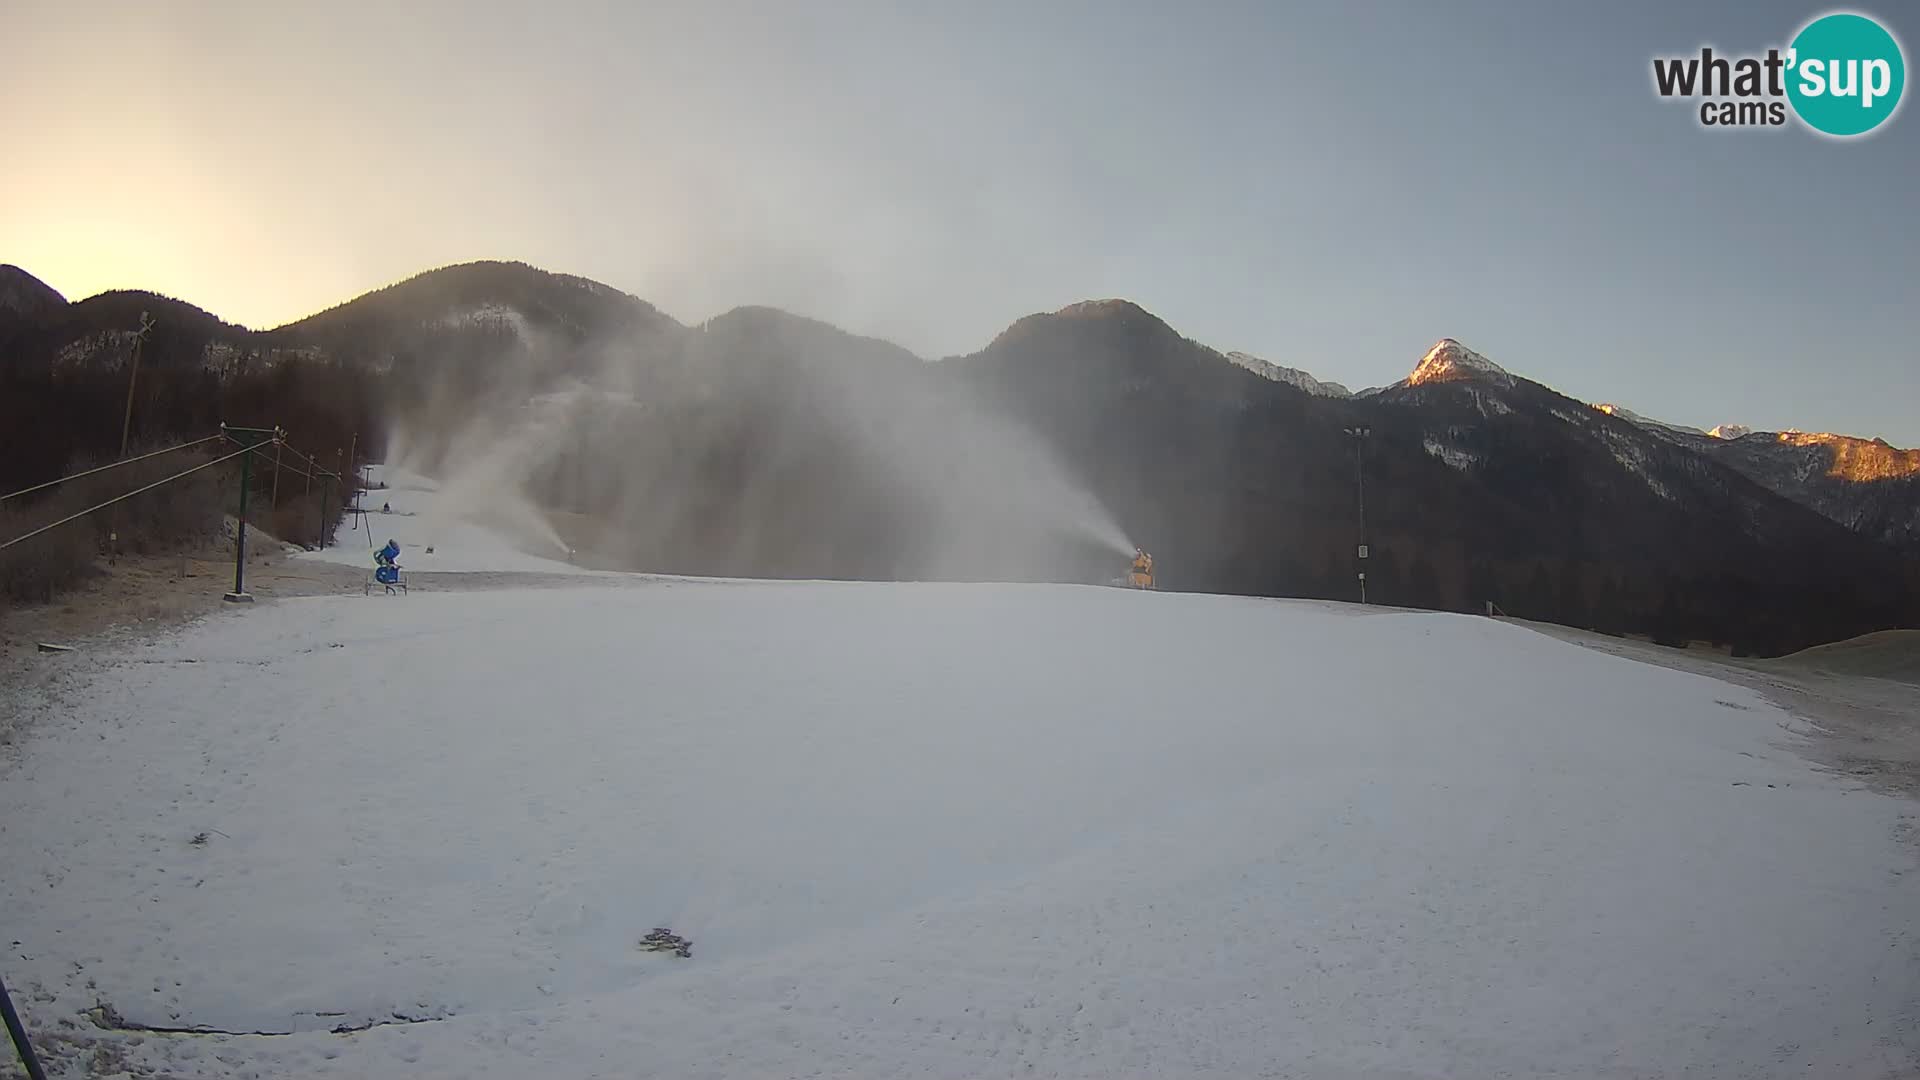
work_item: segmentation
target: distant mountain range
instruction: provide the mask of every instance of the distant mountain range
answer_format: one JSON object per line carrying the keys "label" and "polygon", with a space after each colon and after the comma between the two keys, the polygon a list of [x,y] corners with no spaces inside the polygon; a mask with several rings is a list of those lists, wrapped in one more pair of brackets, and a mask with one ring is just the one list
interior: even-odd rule
{"label": "distant mountain range", "polygon": [[1797,431],[1757,432],[1743,425],[1723,424],[1706,431],[1652,420],[1615,405],[1601,404],[1597,408],[1728,465],[1774,491],[1811,508],[1846,527],[1909,550],[1920,550],[1920,449],[1895,449],[1883,439]]}
{"label": "distant mountain range", "polygon": [[0,263],[0,313],[15,318],[31,318],[66,305],[66,300],[62,295],[19,267]]}
{"label": "distant mountain range", "polygon": [[[770,576],[1107,579],[1118,556],[1101,516],[1157,554],[1166,587],[1262,595],[1352,598],[1357,594],[1360,474],[1364,474],[1369,599],[1378,603],[1522,615],[1607,630],[1776,652],[1920,620],[1920,453],[1850,436],[1694,430],[1567,398],[1449,339],[1438,341],[1396,385],[1353,393],[1299,369],[1199,345],[1129,301],[1093,301],[1019,319],[978,352],[928,363],[899,347],[770,308],[744,308],[686,327],[639,299],[597,282],[510,263],[475,263],[432,271],[273,331],[248,331],[176,299],[123,291],[69,303],[18,268],[0,267],[0,370],[9,392],[58,396],[73,381],[106,378],[124,367],[141,310],[154,316],[141,368],[248,388],[244,421],[271,421],[275,387],[343,386],[340,424],[391,429],[402,451],[449,468],[487,460],[551,508],[610,522],[621,562],[643,569]],[[190,415],[155,398],[151,415]]]}

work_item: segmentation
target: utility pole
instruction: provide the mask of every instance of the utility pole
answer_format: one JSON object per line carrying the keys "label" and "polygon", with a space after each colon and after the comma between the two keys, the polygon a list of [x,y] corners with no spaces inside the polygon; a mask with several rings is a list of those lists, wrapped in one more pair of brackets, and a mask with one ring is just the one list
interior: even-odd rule
{"label": "utility pole", "polygon": [[[327,545],[327,532],[325,528],[326,510],[330,485],[330,477],[323,472],[321,476],[321,496],[318,506],[317,539],[317,549],[325,549]],[[317,462],[310,462],[313,468],[318,469]]]}
{"label": "utility pole", "polygon": [[1357,550],[1359,595],[1361,604],[1366,604],[1366,567],[1369,554],[1364,503],[1364,445],[1371,432],[1370,426],[1356,426],[1342,430],[1354,439],[1356,448],[1356,487],[1359,529]]}
{"label": "utility pole", "polygon": [[[309,459],[303,471],[305,478],[305,482],[303,494],[303,501],[311,499],[314,473],[317,469],[317,464]],[[322,503],[324,503],[324,482],[323,480]],[[318,542],[318,537],[316,543],[316,548],[324,546]],[[322,504],[322,520],[324,520],[324,508]]]}
{"label": "utility pole", "polygon": [[[130,433],[131,414],[134,402],[137,376],[143,343],[154,324],[148,312],[143,310],[140,317],[140,325],[135,334],[130,360],[129,382],[123,420],[123,431],[118,460],[126,460]],[[116,504],[110,511],[108,520],[109,536],[108,558],[110,563],[117,563],[118,545],[117,525],[121,508]]]}
{"label": "utility pole", "polygon": [[277,427],[267,429],[229,427],[223,424],[223,431],[240,436],[238,440],[245,443],[246,451],[241,457],[239,500],[236,535],[234,588],[222,598],[232,603],[250,603],[254,598],[244,590],[244,573],[249,487],[254,447],[268,440],[278,443],[283,433]]}
{"label": "utility pole", "polygon": [[120,452],[121,459],[126,457],[130,433],[130,424],[142,347],[145,339],[155,325],[148,312],[142,311],[140,318],[140,325],[135,334],[131,356],[129,381],[126,404],[123,419],[123,431]]}
{"label": "utility pole", "polygon": [[[325,526],[327,514],[326,510],[327,498],[332,480],[340,477],[342,486],[341,496],[343,513],[350,490],[345,483],[343,474],[336,471],[335,476],[323,479],[323,490],[321,506],[321,519],[320,524],[321,534],[320,547],[326,547],[327,531]],[[343,452],[336,447],[336,460],[337,470],[344,462]]]}

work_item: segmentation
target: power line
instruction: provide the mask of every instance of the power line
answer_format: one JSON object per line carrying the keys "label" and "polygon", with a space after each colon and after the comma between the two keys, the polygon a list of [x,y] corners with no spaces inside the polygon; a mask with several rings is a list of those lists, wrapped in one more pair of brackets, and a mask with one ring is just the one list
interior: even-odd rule
{"label": "power line", "polygon": [[[264,446],[273,446],[277,452],[282,450],[298,457],[304,457],[299,452],[287,444],[279,429],[230,429],[221,424],[221,431],[234,446],[247,446],[256,450]],[[274,438],[268,438],[263,442],[248,442],[235,434],[236,430],[260,430],[264,432],[271,430]],[[281,468],[298,477],[304,477],[309,480],[313,479],[313,474],[282,463],[276,453],[273,468],[276,474]]]}
{"label": "power line", "polygon": [[225,456],[213,459],[106,501],[36,529],[0,544],[0,550],[4,550],[62,525],[70,523],[92,513],[196,472],[238,457],[251,451],[254,447],[246,447]]}
{"label": "power line", "polygon": [[342,479],[339,474],[331,470],[327,470],[311,457],[286,444],[282,440],[282,445],[287,452],[304,461],[314,470],[314,474],[318,476],[326,476],[337,480]]}
{"label": "power line", "polygon": [[[288,466],[276,464],[274,468],[285,468],[289,471],[310,479],[328,477],[337,480],[341,479],[340,474],[331,470],[327,470],[314,459],[286,443],[283,433],[269,441],[299,460],[307,463],[312,471],[308,472]],[[247,445],[228,430],[221,433],[237,446]]]}
{"label": "power line", "polygon": [[289,465],[277,464],[273,466],[276,470],[283,469],[295,475],[304,477],[310,480],[315,478],[314,474],[306,470]]}
{"label": "power line", "polygon": [[[250,429],[230,428],[223,422],[221,428],[221,434],[236,445],[247,447],[256,447],[263,442],[274,443],[279,441],[277,429]],[[236,430],[269,435],[270,438],[249,443],[242,440],[234,434]]]}
{"label": "power line", "polygon": [[221,438],[221,434],[215,434],[197,440],[130,458],[126,458],[101,466],[66,476],[8,494],[0,497],[1,502],[58,485],[65,482],[154,457],[199,445],[203,443]]}

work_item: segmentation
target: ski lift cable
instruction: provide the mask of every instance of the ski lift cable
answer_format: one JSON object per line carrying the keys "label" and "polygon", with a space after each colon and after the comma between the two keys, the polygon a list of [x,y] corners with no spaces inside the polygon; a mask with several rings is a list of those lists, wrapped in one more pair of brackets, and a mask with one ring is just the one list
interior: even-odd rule
{"label": "ski lift cable", "polygon": [[73,480],[129,464],[196,446],[222,437],[222,434],[216,434],[185,443],[114,462],[68,475],[8,494],[0,497],[1,502],[42,490]]}
{"label": "ski lift cable", "polygon": [[292,454],[297,458],[307,463],[314,471],[314,476],[326,476],[337,480],[341,479],[338,473],[324,468],[316,460],[287,444],[282,440],[280,444],[287,452]]}
{"label": "ski lift cable", "polygon": [[[293,475],[303,477],[310,480],[320,478],[320,475],[305,469],[299,468],[294,465],[276,461],[271,464],[273,468],[283,470]],[[282,449],[291,450],[283,446]]]}
{"label": "ski lift cable", "polygon": [[318,461],[291,446],[282,439],[275,440],[277,445],[287,453],[304,462],[310,467],[311,472],[302,472],[288,468],[299,475],[305,476],[309,479],[328,478],[338,480],[342,479],[339,474],[320,465]]}
{"label": "ski lift cable", "polygon": [[84,517],[92,513],[191,474],[236,458],[248,452],[251,448],[243,448],[146,485],[38,528],[0,544],[0,550],[4,550],[31,538]]}

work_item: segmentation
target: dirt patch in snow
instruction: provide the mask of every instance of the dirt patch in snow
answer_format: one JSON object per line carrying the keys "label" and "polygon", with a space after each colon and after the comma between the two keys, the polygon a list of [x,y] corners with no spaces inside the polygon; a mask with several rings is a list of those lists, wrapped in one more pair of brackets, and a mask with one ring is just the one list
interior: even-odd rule
{"label": "dirt patch in snow", "polygon": [[[20,730],[36,721],[39,710],[27,706],[29,700],[57,708],[64,688],[83,673],[93,669],[96,655],[113,646],[141,640],[221,609],[234,581],[231,541],[220,541],[169,555],[124,556],[110,563],[103,560],[85,582],[46,605],[11,606],[0,611],[0,690],[37,692],[14,700],[15,708],[0,711],[0,747],[13,745]],[[257,544],[251,535],[244,587],[261,602],[288,596],[360,591],[363,575],[349,568],[291,559],[280,545],[268,538]]]}
{"label": "dirt patch in snow", "polygon": [[1780,659],[1779,664],[1835,675],[1861,675],[1920,685],[1920,629],[1902,629],[1876,632],[1840,642],[1814,647]]}
{"label": "dirt patch in snow", "polygon": [[[234,586],[232,542],[224,539],[178,554],[122,557],[110,564],[103,561],[93,576],[51,604],[0,607],[0,689],[41,691],[43,700],[59,701],[45,696],[91,667],[94,656],[236,606],[222,599]],[[243,585],[256,604],[302,596],[363,595],[367,589],[371,570],[301,557],[270,537],[251,532]],[[597,584],[640,584],[653,580],[645,577],[587,579],[564,574],[517,572],[406,572],[412,592],[577,585],[588,579]],[[18,728],[31,719],[10,711],[0,717],[0,747],[12,744]]]}
{"label": "dirt patch in snow", "polygon": [[1815,730],[1814,737],[1795,747],[1814,761],[1880,790],[1920,799],[1920,686],[1908,681],[1857,673],[1807,659],[1851,655],[1845,643],[1778,659],[1735,658],[1700,650],[1681,650],[1559,626],[1508,619],[1542,633],[1606,653],[1718,679],[1756,690],[1780,707],[1807,721]]}

